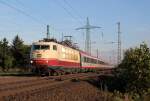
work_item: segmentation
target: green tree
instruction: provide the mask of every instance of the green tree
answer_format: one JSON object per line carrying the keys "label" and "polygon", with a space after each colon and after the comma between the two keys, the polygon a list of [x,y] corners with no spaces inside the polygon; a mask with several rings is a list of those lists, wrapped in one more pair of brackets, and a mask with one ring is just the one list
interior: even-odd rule
{"label": "green tree", "polygon": [[130,92],[135,93],[141,95],[148,90],[149,87],[150,89],[150,50],[146,44],[144,43],[139,46],[141,47],[137,47],[133,49],[134,48],[131,48],[125,52],[125,54],[124,58],[122,62],[119,66],[117,70],[119,70],[119,73],[118,78],[122,78],[119,80],[123,80],[120,82],[124,82],[124,86],[121,87],[127,91],[125,92]]}
{"label": "green tree", "polygon": [[17,34],[13,40],[12,47],[12,52],[14,59],[14,66],[19,67],[23,67],[27,65],[29,60],[29,56],[30,48],[28,45],[24,45],[23,41]]}
{"label": "green tree", "polygon": [[13,58],[10,51],[10,47],[8,46],[8,42],[6,38],[4,38],[0,43],[0,66],[1,66],[3,71],[7,70],[11,67],[12,67]]}

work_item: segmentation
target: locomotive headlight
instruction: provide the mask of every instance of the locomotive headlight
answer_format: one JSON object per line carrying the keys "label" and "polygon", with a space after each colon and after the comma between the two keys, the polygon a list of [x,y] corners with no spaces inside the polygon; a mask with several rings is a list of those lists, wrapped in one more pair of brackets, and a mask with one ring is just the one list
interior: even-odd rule
{"label": "locomotive headlight", "polygon": [[30,63],[32,64],[33,62],[31,59]]}
{"label": "locomotive headlight", "polygon": [[48,63],[48,59],[46,62]]}

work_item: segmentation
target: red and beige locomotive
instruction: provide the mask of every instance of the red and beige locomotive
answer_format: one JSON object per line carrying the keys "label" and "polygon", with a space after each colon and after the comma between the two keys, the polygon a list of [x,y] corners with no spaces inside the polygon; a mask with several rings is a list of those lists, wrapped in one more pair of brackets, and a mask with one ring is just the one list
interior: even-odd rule
{"label": "red and beige locomotive", "polygon": [[31,60],[31,63],[35,71],[42,74],[47,74],[57,72],[65,72],[65,70],[75,70],[92,69],[109,69],[112,67],[102,61],[101,60],[101,59],[94,57],[84,52],[77,49],[72,48],[68,46],[67,46],[55,41],[48,41],[40,40],[42,41],[34,42],[32,45],[30,56]]}

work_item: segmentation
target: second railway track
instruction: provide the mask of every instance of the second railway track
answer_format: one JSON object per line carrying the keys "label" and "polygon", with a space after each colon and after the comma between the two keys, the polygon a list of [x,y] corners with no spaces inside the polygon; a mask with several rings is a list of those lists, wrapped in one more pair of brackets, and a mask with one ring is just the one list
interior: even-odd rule
{"label": "second railway track", "polygon": [[10,83],[12,82],[1,84],[0,85],[0,99],[6,98],[12,96],[14,97],[15,96],[19,94],[28,94],[24,92],[32,93],[31,92],[39,91],[45,89],[49,89],[50,87],[54,87],[62,84],[71,80],[78,79],[84,79],[86,78],[99,76],[101,74],[91,73],[81,73],[79,74],[73,74],[58,76],[41,77],[28,80],[18,81],[14,82]]}

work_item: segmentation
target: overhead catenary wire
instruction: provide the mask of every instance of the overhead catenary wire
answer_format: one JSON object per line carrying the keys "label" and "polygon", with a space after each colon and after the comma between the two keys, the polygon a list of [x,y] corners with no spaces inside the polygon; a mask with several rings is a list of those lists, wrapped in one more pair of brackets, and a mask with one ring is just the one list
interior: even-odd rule
{"label": "overhead catenary wire", "polygon": [[64,10],[68,15],[72,17],[72,19],[73,19],[79,23],[82,24],[82,22],[75,17],[66,7],[59,2],[59,0],[54,0],[55,2],[56,4],[57,2],[57,5],[64,9]]}
{"label": "overhead catenary wire", "polygon": [[19,0],[15,0],[19,5],[20,3],[20,5],[25,7],[25,5]]}
{"label": "overhead catenary wire", "polygon": [[[18,4],[25,9],[29,10],[33,9],[32,8],[24,4],[25,3],[20,0],[15,0],[17,4]],[[46,25],[46,23],[34,17],[35,19],[40,21],[41,23],[42,25],[42,23]],[[42,18],[43,18],[43,16],[41,17],[41,16],[40,14],[40,18]],[[28,13],[28,15],[29,15],[29,14]],[[30,14],[30,16],[31,16],[31,15]],[[33,16],[32,15],[32,17],[33,17]]]}
{"label": "overhead catenary wire", "polygon": [[[63,9],[64,9],[65,12],[73,19],[78,23],[81,24],[83,23],[71,13],[59,0],[54,0],[55,3]],[[73,8],[72,7],[72,9],[73,9]]]}
{"label": "overhead catenary wire", "polygon": [[81,19],[82,19],[82,17],[74,8],[67,0],[63,0],[66,5],[68,5],[68,7],[70,7],[74,13],[76,13],[77,16]]}
{"label": "overhead catenary wire", "polygon": [[[45,25],[48,25],[44,22],[31,15],[23,10],[19,8],[18,8],[15,6],[11,4],[6,0],[7,1],[1,0],[0,1],[0,3],[10,8],[23,15],[29,18],[35,22],[41,25],[47,26]],[[73,18],[76,20],[78,20],[66,9],[68,8],[66,8],[62,5],[61,7]],[[22,6],[25,6],[23,8],[26,6],[21,2],[18,0],[15,1]],[[56,31],[53,27],[51,26],[52,29]],[[60,32],[57,31],[59,34]],[[61,4],[60,3],[60,5],[61,5]]]}
{"label": "overhead catenary wire", "polygon": [[43,25],[47,25],[45,23],[38,19],[29,14],[22,10],[6,2],[2,0],[0,0],[0,3],[18,12],[19,13],[20,13],[25,16],[31,19],[37,23],[41,25],[42,24]]}

